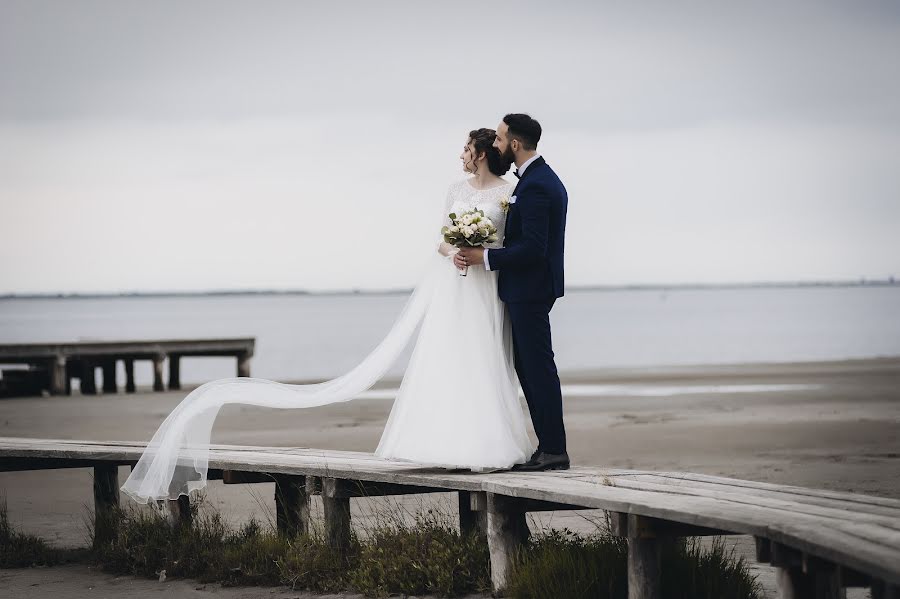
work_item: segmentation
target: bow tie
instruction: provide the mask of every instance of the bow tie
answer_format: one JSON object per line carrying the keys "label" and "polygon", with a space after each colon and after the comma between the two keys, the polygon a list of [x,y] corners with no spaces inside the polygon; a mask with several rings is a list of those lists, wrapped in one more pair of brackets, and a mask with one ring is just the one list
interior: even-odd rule
{"label": "bow tie", "polygon": [[514,175],[518,180],[520,177],[520,175],[518,169],[514,171]]}

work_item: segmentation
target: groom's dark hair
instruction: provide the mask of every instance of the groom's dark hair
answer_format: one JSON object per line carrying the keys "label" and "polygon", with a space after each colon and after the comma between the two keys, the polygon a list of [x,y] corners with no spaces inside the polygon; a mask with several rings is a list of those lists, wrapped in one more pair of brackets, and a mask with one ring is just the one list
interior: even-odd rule
{"label": "groom's dark hair", "polygon": [[512,138],[516,138],[521,142],[524,149],[529,151],[535,150],[540,139],[542,131],[541,125],[528,114],[522,114],[514,113],[504,116],[503,121],[508,127],[508,135]]}

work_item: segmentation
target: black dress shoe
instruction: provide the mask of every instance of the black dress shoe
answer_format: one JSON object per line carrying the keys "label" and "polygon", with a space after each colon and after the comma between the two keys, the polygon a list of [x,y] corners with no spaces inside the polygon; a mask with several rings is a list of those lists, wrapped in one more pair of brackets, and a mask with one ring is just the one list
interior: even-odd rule
{"label": "black dress shoe", "polygon": [[557,454],[552,454],[541,452],[536,458],[524,464],[518,465],[517,471],[531,472],[549,470],[566,470],[570,468],[570,461],[567,453]]}
{"label": "black dress shoe", "polygon": [[542,453],[540,449],[536,449],[531,456],[526,462],[514,464],[510,469],[514,471],[519,471],[525,465],[535,461],[536,458]]}

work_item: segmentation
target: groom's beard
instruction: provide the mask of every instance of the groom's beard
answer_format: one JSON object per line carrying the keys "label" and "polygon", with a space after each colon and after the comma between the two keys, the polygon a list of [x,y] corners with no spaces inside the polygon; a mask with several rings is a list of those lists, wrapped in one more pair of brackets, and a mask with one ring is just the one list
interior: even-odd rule
{"label": "groom's beard", "polygon": [[515,161],[515,157],[511,149],[511,145],[508,145],[501,155],[502,162],[507,166],[507,172],[509,169]]}

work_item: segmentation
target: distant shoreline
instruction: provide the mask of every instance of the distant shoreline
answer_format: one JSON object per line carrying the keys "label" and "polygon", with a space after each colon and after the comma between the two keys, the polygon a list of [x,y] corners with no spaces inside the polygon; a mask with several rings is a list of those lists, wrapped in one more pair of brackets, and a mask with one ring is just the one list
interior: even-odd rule
{"label": "distant shoreline", "polygon": [[[369,290],[354,289],[317,291],[284,289],[183,291],[165,291],[73,293],[54,292],[38,293],[14,293],[0,294],[0,300],[11,299],[81,299],[128,298],[201,297],[264,296],[363,296],[408,295],[413,288],[401,288],[399,289]],[[708,284],[700,283],[573,286],[565,288],[567,293],[590,292],[709,290],[745,289],[873,287],[900,287],[900,281],[892,277],[886,279],[858,280],[808,281],[722,283]]]}

